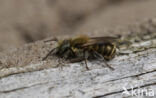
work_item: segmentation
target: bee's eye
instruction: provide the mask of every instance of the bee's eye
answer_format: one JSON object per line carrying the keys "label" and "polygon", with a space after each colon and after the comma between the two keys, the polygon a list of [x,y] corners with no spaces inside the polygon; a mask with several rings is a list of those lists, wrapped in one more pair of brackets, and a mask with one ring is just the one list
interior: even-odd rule
{"label": "bee's eye", "polygon": [[64,40],[57,53],[61,55],[65,53],[67,50],[68,52],[68,50],[70,47],[70,41],[68,40]]}
{"label": "bee's eye", "polygon": [[70,46],[70,41],[68,40],[64,40],[62,46],[62,48],[69,48]]}

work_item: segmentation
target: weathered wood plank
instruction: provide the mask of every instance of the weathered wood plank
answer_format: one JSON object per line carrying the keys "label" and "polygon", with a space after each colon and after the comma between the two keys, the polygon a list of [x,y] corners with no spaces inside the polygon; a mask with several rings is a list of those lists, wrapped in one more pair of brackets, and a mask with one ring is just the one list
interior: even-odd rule
{"label": "weathered wood plank", "polygon": [[[0,81],[0,96],[3,98],[8,97],[12,98],[16,98],[18,96],[24,98],[28,97],[29,96],[34,97],[32,96],[41,98],[50,96],[56,98],[65,97],[70,96],[71,98],[75,96],[95,97],[96,96],[113,96],[113,94],[119,94],[117,98],[121,97],[121,92],[122,94],[123,89],[122,87],[126,85],[131,85],[135,87],[139,87],[138,86],[142,87],[146,87],[152,85],[151,89],[155,90],[156,80],[156,49],[150,49],[147,51],[140,52],[136,54],[132,54],[128,56],[121,56],[117,58],[108,63],[111,64],[114,68],[115,66],[115,71],[110,71],[107,67],[103,68],[99,65],[103,63],[101,62],[90,62],[88,66],[92,69],[88,71],[85,71],[85,66],[84,66],[80,63],[71,64],[64,67],[63,68],[62,70],[58,68],[53,68],[45,70],[33,72],[17,74],[2,78]],[[130,87],[126,88],[129,89]],[[140,56],[137,55],[140,54]]]}
{"label": "weathered wood plank", "polygon": [[[125,45],[121,45],[120,49],[117,56],[107,64],[109,64],[116,69],[113,71],[107,67],[103,67],[103,62],[99,61],[92,61],[88,62],[88,67],[89,65],[90,70],[86,70],[83,62],[75,63],[69,64],[71,63],[67,63],[62,67],[56,67],[57,63],[57,58],[50,59],[46,61],[36,60],[32,59],[27,62],[32,61],[31,63],[27,63],[23,66],[20,66],[21,63],[17,63],[17,65],[7,66],[4,63],[4,58],[9,54],[0,56],[1,65],[0,70],[0,98],[37,98],[75,98],[73,97],[80,98],[100,98],[98,97],[105,98],[136,98],[134,97],[144,98],[151,97],[147,94],[153,94],[152,98],[156,97],[156,40],[156,36],[154,32],[152,35],[148,35],[149,31],[145,34],[137,35],[132,35],[131,38],[124,38],[124,40],[127,39],[133,44]],[[42,52],[41,53],[42,48],[37,46],[39,44],[44,44],[41,42],[37,42],[37,43],[30,45],[24,47],[18,50],[12,52],[8,55],[15,53],[18,54],[22,53],[28,54],[24,57],[29,57],[28,52],[19,52],[25,48],[29,48],[30,54],[34,52],[30,47],[34,49],[36,46],[38,50],[39,49],[36,55],[41,56]],[[147,90],[147,92],[139,93],[145,95],[136,95],[130,94],[134,90]],[[130,95],[121,95],[126,90],[122,88],[126,88]],[[29,58],[25,58],[23,62]],[[147,39],[141,39],[145,37]],[[13,57],[14,55],[9,58]],[[133,86],[133,90],[132,89]]]}

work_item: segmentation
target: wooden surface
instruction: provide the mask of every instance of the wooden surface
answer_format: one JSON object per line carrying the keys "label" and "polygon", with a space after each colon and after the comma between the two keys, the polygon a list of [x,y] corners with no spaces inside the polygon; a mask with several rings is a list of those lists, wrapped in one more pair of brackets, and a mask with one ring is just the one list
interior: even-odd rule
{"label": "wooden surface", "polygon": [[[40,61],[33,63],[29,63],[25,66],[19,67],[1,67],[0,72],[0,98],[93,98],[150,98],[155,98],[156,96],[156,44],[155,33],[151,33],[154,34],[146,40],[136,41],[132,41],[132,43],[129,47],[125,46],[121,46],[117,56],[112,60],[107,63],[116,69],[113,71],[106,67],[102,67],[103,62],[99,61],[92,61],[88,62],[90,70],[86,70],[84,62],[75,63],[69,64],[70,63],[65,64],[62,68],[57,66],[56,68],[52,67],[43,68],[43,66],[47,66],[47,62],[54,62],[55,58],[48,61]],[[136,93],[137,95],[132,94],[132,88],[137,91],[142,90],[147,90],[147,92],[142,93],[143,95]],[[123,94],[126,88],[129,94]],[[51,63],[50,66],[55,65],[55,63]],[[132,37],[130,40],[134,39],[136,37]],[[153,96],[149,95],[153,94]],[[41,44],[37,43],[35,44]],[[3,66],[3,60],[2,63]]]}

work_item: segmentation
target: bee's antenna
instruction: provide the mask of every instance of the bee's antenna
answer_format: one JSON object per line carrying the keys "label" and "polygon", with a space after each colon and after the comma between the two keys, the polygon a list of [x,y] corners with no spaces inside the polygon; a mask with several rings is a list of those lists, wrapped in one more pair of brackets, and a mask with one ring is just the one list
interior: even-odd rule
{"label": "bee's antenna", "polygon": [[54,41],[58,42],[58,40],[55,36],[53,39],[51,39],[44,41],[45,43],[50,41]]}
{"label": "bee's antenna", "polygon": [[50,53],[51,55],[54,51],[55,50],[57,49],[55,48],[51,50],[42,60],[42,61],[46,60],[49,55],[50,57]]}

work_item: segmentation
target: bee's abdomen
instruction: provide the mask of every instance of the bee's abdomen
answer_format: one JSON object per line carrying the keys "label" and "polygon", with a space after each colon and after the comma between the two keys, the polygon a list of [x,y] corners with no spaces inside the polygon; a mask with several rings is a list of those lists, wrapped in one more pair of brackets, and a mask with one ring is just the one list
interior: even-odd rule
{"label": "bee's abdomen", "polygon": [[109,60],[113,58],[116,52],[116,46],[112,44],[107,44],[109,45],[99,45],[97,52],[102,55],[103,55],[106,60]]}
{"label": "bee's abdomen", "polygon": [[92,45],[85,48],[85,50],[92,52],[91,53],[95,51],[102,55],[104,58],[104,59],[108,60],[112,59],[115,55],[116,51],[116,46],[113,44],[106,44],[108,45],[104,44],[95,44],[97,45]]}
{"label": "bee's abdomen", "polygon": [[85,48],[87,51],[98,51],[100,47],[99,45],[92,45]]}

